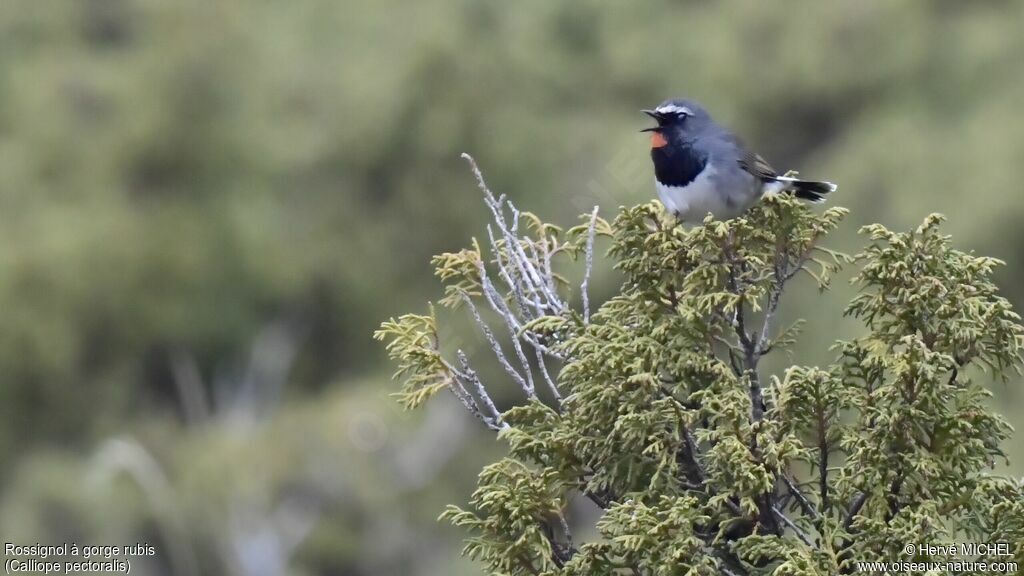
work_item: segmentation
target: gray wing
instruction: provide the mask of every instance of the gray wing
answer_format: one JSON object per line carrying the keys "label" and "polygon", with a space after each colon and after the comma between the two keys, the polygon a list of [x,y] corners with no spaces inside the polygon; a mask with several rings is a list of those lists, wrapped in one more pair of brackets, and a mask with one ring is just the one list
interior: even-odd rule
{"label": "gray wing", "polygon": [[775,180],[778,176],[777,171],[771,166],[760,156],[750,151],[746,151],[739,161],[741,168],[761,180]]}
{"label": "gray wing", "polygon": [[764,159],[759,155],[751,151],[736,136],[730,135],[725,139],[733,148],[738,157],[738,163],[742,169],[756,178],[763,181],[774,180],[778,177],[777,171]]}

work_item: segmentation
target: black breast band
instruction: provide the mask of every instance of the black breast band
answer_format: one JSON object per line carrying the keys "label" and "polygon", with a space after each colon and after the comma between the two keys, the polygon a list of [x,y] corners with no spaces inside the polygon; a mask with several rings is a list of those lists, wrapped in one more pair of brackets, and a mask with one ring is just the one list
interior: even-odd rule
{"label": "black breast band", "polygon": [[706,155],[698,153],[691,146],[669,145],[652,149],[651,153],[657,179],[660,183],[670,186],[685,186],[691,183],[705,168],[707,161]]}

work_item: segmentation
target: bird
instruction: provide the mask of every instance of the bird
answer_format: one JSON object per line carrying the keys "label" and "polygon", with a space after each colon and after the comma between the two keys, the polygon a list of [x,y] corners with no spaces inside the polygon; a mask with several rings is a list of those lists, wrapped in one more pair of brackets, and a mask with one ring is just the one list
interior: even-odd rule
{"label": "bird", "polygon": [[831,182],[803,180],[781,175],[763,158],[746,147],[739,137],[715,121],[704,107],[690,99],[668,99],[652,110],[641,110],[657,122],[657,126],[640,130],[651,133],[651,157],[653,162],[657,193],[662,204],[681,221],[701,221],[710,213],[718,220],[728,220],[742,215],[764,196],[784,192],[814,203],[823,202],[826,195],[836,190],[837,186]]}

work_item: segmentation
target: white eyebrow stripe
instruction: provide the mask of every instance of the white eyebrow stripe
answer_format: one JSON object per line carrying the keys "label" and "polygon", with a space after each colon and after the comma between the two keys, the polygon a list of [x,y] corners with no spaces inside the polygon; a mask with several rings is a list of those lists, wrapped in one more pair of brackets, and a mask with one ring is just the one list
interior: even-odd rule
{"label": "white eyebrow stripe", "polygon": [[689,108],[672,104],[657,108],[655,111],[661,114],[667,114],[682,113],[688,115],[693,115],[692,111]]}

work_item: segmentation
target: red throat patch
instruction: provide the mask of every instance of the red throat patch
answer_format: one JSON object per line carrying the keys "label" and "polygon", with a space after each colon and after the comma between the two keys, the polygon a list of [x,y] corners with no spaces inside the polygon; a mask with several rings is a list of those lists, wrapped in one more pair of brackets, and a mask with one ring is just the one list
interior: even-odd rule
{"label": "red throat patch", "polygon": [[668,142],[664,136],[659,132],[652,132],[651,139],[651,145],[652,149],[660,148],[668,145]]}

